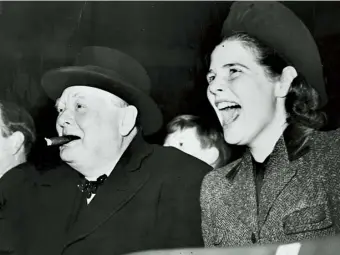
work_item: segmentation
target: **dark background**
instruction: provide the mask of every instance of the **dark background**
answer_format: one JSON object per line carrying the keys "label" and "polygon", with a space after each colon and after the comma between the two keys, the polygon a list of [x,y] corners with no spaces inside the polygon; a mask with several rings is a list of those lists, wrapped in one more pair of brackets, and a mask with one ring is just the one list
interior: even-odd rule
{"label": "dark background", "polygon": [[[38,135],[42,137],[56,135],[55,128],[56,113],[53,107],[54,103],[47,98],[39,85],[42,74],[49,69],[72,64],[75,55],[83,46],[94,45],[107,46],[124,51],[140,61],[146,68],[153,82],[152,95],[162,110],[166,122],[178,114],[189,113],[214,116],[204,97],[204,69],[201,63],[201,56],[210,50],[215,41],[232,2],[129,2],[83,2],[49,2],[0,2],[0,98],[12,100],[24,105],[33,116],[36,122]],[[325,109],[329,116],[328,130],[339,126],[340,120],[337,113],[340,108],[339,74],[340,62],[340,2],[307,2],[283,2],[301,18],[315,37],[324,63],[329,102]],[[31,160],[43,167],[53,164],[58,160],[58,153],[53,149],[43,149],[38,145],[33,152]],[[164,134],[163,130],[148,140],[161,143]]]}

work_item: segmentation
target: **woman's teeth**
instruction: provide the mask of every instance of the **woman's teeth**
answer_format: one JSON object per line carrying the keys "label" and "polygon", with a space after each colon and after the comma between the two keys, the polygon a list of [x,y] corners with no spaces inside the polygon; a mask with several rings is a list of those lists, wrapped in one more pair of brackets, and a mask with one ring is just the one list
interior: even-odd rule
{"label": "woman's teeth", "polygon": [[234,102],[220,102],[216,104],[217,109],[219,110],[223,120],[223,125],[225,126],[229,125],[237,119],[240,113],[241,106],[238,104]]}
{"label": "woman's teeth", "polygon": [[240,107],[237,103],[231,102],[219,102],[221,103],[217,103],[216,106],[218,110],[227,110]]}

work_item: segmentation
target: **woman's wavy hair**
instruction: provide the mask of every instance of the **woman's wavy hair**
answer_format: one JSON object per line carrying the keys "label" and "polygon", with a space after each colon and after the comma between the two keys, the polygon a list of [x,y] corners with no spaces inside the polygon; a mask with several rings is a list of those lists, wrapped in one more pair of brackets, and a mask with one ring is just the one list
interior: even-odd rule
{"label": "woman's wavy hair", "polygon": [[[297,71],[298,75],[293,80],[285,101],[285,108],[287,113],[288,131],[284,133],[289,135],[285,139],[289,144],[297,149],[301,148],[306,142],[309,134],[314,130],[318,130],[325,126],[327,121],[326,114],[319,110],[318,111],[320,99],[319,95],[315,89],[309,84],[307,82],[303,75]],[[259,64],[263,66],[269,78],[275,78],[281,75],[284,68],[288,66],[294,66],[275,50],[261,42],[261,41],[245,33],[235,33],[230,36],[222,38],[222,41],[240,41],[247,48],[253,52]]]}

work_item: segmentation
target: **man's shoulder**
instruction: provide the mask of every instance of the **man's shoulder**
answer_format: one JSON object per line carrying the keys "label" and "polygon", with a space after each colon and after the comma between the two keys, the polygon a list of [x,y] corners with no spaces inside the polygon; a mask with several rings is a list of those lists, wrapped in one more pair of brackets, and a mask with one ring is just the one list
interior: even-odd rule
{"label": "man's shoulder", "polygon": [[158,145],[152,145],[153,147],[152,159],[159,167],[163,169],[168,169],[175,173],[178,172],[184,174],[189,174],[194,173],[204,175],[212,170],[211,166],[200,160],[177,149],[172,147],[166,147]]}
{"label": "man's shoulder", "polygon": [[62,183],[70,181],[72,181],[75,179],[79,176],[77,172],[65,163],[61,163],[57,165],[47,169],[44,169],[41,173],[38,180],[39,184],[46,185]]}
{"label": "man's shoulder", "polygon": [[[23,163],[11,169],[2,176],[0,181],[1,199],[1,205],[3,202],[4,197],[8,201],[14,202],[17,205],[21,203],[23,198],[25,200],[32,189],[35,185],[37,181],[39,174],[38,170],[31,164],[27,163]],[[10,208],[17,208],[15,206]]]}
{"label": "man's shoulder", "polygon": [[36,169],[34,165],[26,162],[16,166],[5,173],[1,178],[1,185],[4,186],[13,186],[20,185],[23,183],[30,182],[32,183],[36,181],[39,175],[39,171]]}

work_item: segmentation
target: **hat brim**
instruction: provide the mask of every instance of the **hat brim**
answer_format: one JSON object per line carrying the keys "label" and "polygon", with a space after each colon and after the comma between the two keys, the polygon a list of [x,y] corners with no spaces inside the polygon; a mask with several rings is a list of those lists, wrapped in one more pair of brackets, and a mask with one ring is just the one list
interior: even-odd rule
{"label": "hat brim", "polygon": [[66,88],[77,85],[93,87],[109,92],[121,98],[129,104],[133,105],[138,109],[140,125],[141,125],[144,135],[150,135],[156,132],[161,128],[163,120],[161,112],[157,105],[151,97],[142,91],[136,88],[132,85],[122,80],[119,75],[112,72],[108,72],[100,68],[95,68],[88,66],[72,66],[70,67],[64,67],[48,71],[42,78],[42,86],[49,98],[55,100],[60,97],[62,93]]}

